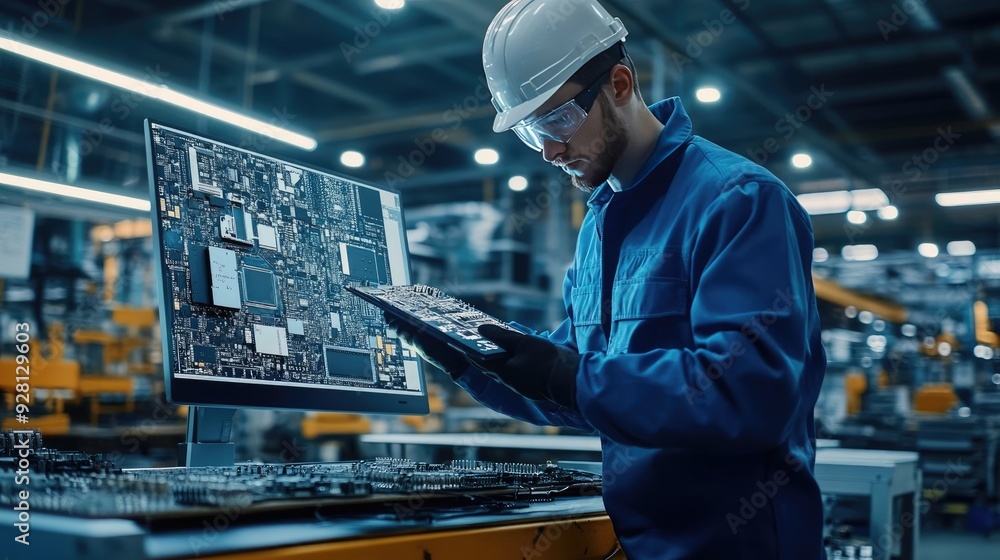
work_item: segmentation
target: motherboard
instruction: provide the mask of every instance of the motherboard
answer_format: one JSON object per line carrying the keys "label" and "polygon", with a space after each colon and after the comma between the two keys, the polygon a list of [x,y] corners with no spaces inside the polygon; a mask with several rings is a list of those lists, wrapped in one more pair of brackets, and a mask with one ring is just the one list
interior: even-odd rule
{"label": "motherboard", "polygon": [[491,324],[509,328],[506,324],[463,301],[453,297],[436,288],[424,285],[415,285],[388,286],[348,287],[347,290],[387,311],[402,320],[461,350],[472,358],[486,360],[505,356],[506,352],[492,341],[480,335],[477,328],[481,325]]}
{"label": "motherboard", "polygon": [[183,378],[360,391],[421,393],[423,389],[416,356],[387,329],[378,309],[344,292],[345,285],[404,284],[407,278],[404,230],[398,194],[154,124],[150,125],[154,214],[163,275],[163,300],[168,319],[164,332],[170,375]]}
{"label": "motherboard", "polygon": [[469,504],[479,497],[483,503],[513,507],[518,503],[550,499],[560,494],[600,494],[600,475],[559,467],[553,464],[497,463],[458,459],[447,465],[388,458],[334,463],[278,464],[248,463],[236,466],[121,470],[101,455],[57,451],[44,448],[38,431],[22,430],[0,433],[0,474],[22,472],[27,479],[18,481],[18,476],[0,476],[0,508],[17,505],[18,488],[30,488],[30,510],[91,518],[174,519],[203,516],[222,509],[264,513],[328,507],[356,510],[361,507],[411,502],[415,494],[423,502],[458,500]]}

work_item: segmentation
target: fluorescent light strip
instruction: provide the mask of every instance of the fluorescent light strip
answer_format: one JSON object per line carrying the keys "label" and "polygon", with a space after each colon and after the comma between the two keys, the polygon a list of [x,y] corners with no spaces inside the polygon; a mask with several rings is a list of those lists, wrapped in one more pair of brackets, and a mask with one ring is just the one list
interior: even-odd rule
{"label": "fluorescent light strip", "polygon": [[864,211],[878,210],[889,205],[889,201],[885,192],[878,188],[851,191],[843,190],[801,194],[796,197],[809,214],[814,215],[841,213],[851,210]]}
{"label": "fluorescent light strip", "polygon": [[876,259],[878,256],[878,251],[875,245],[865,244],[867,245],[847,245],[842,248],[842,257],[847,261],[870,261]]}
{"label": "fluorescent light strip", "polygon": [[798,201],[807,212],[812,215],[817,215],[839,213],[846,212],[851,209],[852,199],[848,191],[843,190],[839,191],[835,191],[816,193],[810,193],[797,195]]}
{"label": "fluorescent light strip", "polygon": [[935,200],[940,206],[949,207],[975,205],[993,204],[1000,203],[1000,189],[942,193],[935,194]]}
{"label": "fluorescent light strip", "polygon": [[851,191],[852,199],[852,210],[869,211],[878,210],[889,205],[889,201],[887,196],[883,190],[878,188],[873,188],[869,189],[863,189]]}
{"label": "fluorescent light strip", "polygon": [[71,198],[132,209],[147,212],[151,210],[151,204],[148,200],[66,185],[4,173],[0,173],[0,184]]}
{"label": "fluorescent light strip", "polygon": [[171,89],[165,85],[148,82],[25,44],[0,35],[0,49],[117,87],[129,90],[251,131],[308,150],[316,149],[317,141],[309,137],[276,127],[264,122],[203,101]]}

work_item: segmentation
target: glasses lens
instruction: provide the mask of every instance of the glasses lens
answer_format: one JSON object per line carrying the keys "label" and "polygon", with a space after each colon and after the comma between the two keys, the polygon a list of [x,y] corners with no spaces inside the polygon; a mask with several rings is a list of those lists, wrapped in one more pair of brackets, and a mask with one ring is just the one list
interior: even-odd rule
{"label": "glasses lens", "polygon": [[533,133],[535,132],[530,127],[518,125],[514,127],[513,130],[518,137],[528,146],[537,151],[541,151],[543,146],[542,139]]}
{"label": "glasses lens", "polygon": [[567,143],[587,118],[587,113],[576,102],[572,100],[542,116],[514,127],[515,133],[528,145],[538,151],[542,151],[545,137],[561,143]]}

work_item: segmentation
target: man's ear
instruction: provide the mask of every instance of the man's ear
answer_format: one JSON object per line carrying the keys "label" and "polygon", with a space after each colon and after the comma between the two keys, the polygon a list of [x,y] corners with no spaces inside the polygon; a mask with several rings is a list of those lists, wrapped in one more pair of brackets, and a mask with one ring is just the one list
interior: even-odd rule
{"label": "man's ear", "polygon": [[611,76],[612,84],[614,91],[613,99],[615,106],[620,107],[624,106],[630,102],[634,94],[634,77],[628,67],[622,64],[618,64],[612,69]]}

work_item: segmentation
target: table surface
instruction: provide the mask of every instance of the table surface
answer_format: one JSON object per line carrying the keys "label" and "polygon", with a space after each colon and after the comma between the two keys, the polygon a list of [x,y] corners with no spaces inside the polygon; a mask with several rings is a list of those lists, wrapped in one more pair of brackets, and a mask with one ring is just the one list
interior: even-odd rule
{"label": "table surface", "polygon": [[817,464],[840,465],[877,466],[892,467],[906,463],[917,463],[919,456],[917,452],[839,448],[821,448],[817,450],[816,459]]}
{"label": "table surface", "polygon": [[360,436],[360,442],[367,443],[432,445],[487,448],[510,448],[601,452],[601,438],[589,436],[561,436],[495,433],[473,433],[397,434],[372,434]]}
{"label": "table surface", "polygon": [[[426,434],[403,433],[369,434],[360,436],[360,442],[365,443],[431,445],[465,447],[538,449],[560,451],[584,451],[601,452],[601,441],[599,437],[591,436],[561,436],[475,432],[473,433],[448,433]],[[833,440],[817,440],[817,447],[823,449],[834,448],[840,443]]]}

